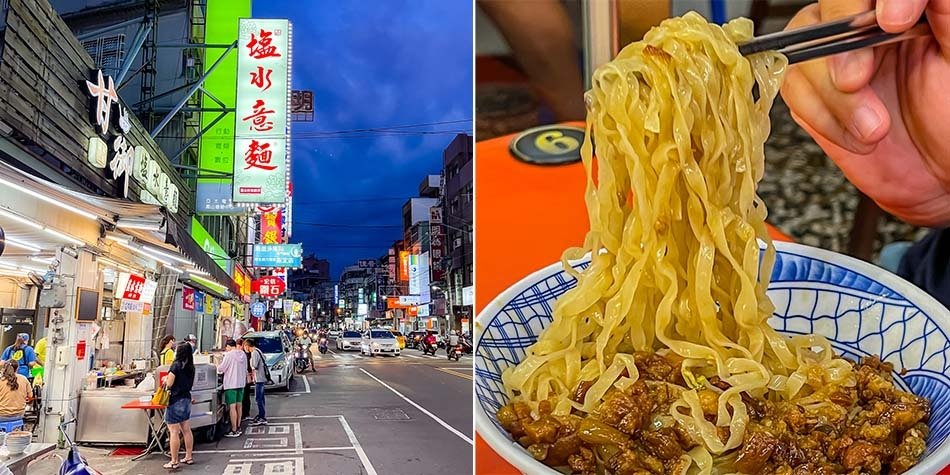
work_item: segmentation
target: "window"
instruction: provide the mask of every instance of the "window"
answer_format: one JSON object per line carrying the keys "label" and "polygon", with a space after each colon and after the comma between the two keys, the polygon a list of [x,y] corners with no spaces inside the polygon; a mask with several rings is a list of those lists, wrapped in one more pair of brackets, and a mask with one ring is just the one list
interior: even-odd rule
{"label": "window", "polygon": [[82,46],[91,57],[99,68],[105,71],[118,72],[124,57],[124,48],[125,34],[116,34],[118,35],[104,36],[88,40],[82,42]]}

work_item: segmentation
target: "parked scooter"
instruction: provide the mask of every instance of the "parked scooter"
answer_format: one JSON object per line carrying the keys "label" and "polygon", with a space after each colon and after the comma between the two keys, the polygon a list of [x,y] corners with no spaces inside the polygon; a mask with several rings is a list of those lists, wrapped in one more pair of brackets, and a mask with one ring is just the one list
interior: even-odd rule
{"label": "parked scooter", "polygon": [[68,425],[76,422],[75,418],[69,421],[65,421],[60,424],[59,428],[65,440],[69,447],[69,451],[62,463],[59,471],[59,475],[102,475],[100,472],[87,465],[85,458],[80,453],[78,447],[69,437],[65,429]]}
{"label": "parked scooter", "polygon": [[326,337],[321,337],[319,341],[319,346],[318,346],[320,354],[326,354],[328,351],[328,341]]}
{"label": "parked scooter", "polygon": [[297,373],[302,373],[306,371],[310,365],[310,358],[309,349],[305,349],[303,345],[297,345],[294,355],[294,365]]}

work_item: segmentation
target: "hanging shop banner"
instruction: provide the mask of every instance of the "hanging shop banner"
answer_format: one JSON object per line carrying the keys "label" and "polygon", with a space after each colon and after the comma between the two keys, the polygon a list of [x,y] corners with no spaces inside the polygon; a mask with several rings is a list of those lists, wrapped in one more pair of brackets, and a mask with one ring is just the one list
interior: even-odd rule
{"label": "hanging shop banner", "polygon": [[263,297],[272,298],[283,294],[286,290],[286,284],[282,279],[272,276],[266,276],[255,280],[254,279],[252,289]]}
{"label": "hanging shop banner", "polygon": [[233,305],[229,302],[223,300],[220,304],[220,308],[219,315],[222,316],[231,316],[233,313]]}
{"label": "hanging shop banner", "polygon": [[397,299],[399,306],[413,306],[421,304],[421,298],[416,295],[411,295],[409,296],[399,296]]}
{"label": "hanging shop banner", "polygon": [[204,313],[211,314],[215,314],[219,309],[218,300],[214,299],[211,294],[205,294],[204,298],[205,302],[204,309]]}
{"label": "hanging shop banner", "polygon": [[157,289],[157,281],[150,279],[146,279],[142,289],[141,295],[139,300],[147,305],[151,305],[154,299],[155,294]]}
{"label": "hanging shop banner", "polygon": [[196,218],[192,216],[191,235],[194,240],[214,261],[219,267],[230,275],[232,263],[227,253]]}
{"label": "hanging shop banner", "polygon": [[288,135],[289,109],[289,72],[291,68],[291,27],[288,20],[242,18],[239,23],[237,92],[236,96],[233,191],[233,202],[238,203],[274,204],[286,202],[289,178]]}
{"label": "hanging shop banner", "polygon": [[194,299],[195,303],[194,306],[194,310],[198,313],[205,313],[205,295],[203,292],[195,290],[194,295]]}
{"label": "hanging shop banner", "polygon": [[467,286],[462,288],[462,305],[474,305],[474,286]]}
{"label": "hanging shop banner", "polygon": [[430,316],[430,306],[427,304],[423,305],[421,305],[417,307],[417,316],[422,317],[426,317]]}
{"label": "hanging shop banner", "polygon": [[120,272],[115,285],[115,293],[117,298],[134,301],[138,301],[142,300],[146,279],[144,276],[137,275],[124,272]]}
{"label": "hanging shop banner", "polygon": [[122,312],[143,313],[145,305],[143,302],[135,300],[130,300],[122,299],[120,305],[120,311]]}
{"label": "hanging shop banner", "polygon": [[282,267],[295,268],[300,268],[302,261],[302,244],[275,244],[271,245],[261,244],[255,244],[253,247],[253,256],[252,261],[254,267],[278,268]]}
{"label": "hanging shop banner", "polygon": [[262,209],[260,224],[260,238],[259,242],[263,244],[283,244],[283,210],[278,207],[267,207]]}
{"label": "hanging shop banner", "polygon": [[338,284],[334,284],[333,295],[333,299],[334,304],[338,304],[340,300],[339,293],[339,286]]}
{"label": "hanging shop banner", "polygon": [[421,303],[428,303],[431,299],[431,293],[429,277],[429,252],[424,252],[419,257],[417,278],[419,287],[419,292]]}
{"label": "hanging shop banner", "polygon": [[[233,111],[200,113],[202,130],[207,130],[199,139],[199,168],[204,171],[197,184],[196,212],[203,214],[244,214],[247,208],[235,206],[232,201],[232,181],[230,177],[234,167],[234,128],[235,120]],[[214,100],[220,100],[226,108],[234,108],[237,86],[237,55],[222,48],[208,48],[203,51],[205,65],[212,65],[220,59],[217,68],[207,72],[207,77],[201,87],[207,94],[201,94],[201,107],[209,111],[223,106]],[[239,19],[251,17],[251,0],[207,0],[205,6],[204,36],[206,44],[230,44],[238,38]]]}
{"label": "hanging shop banner", "polygon": [[252,281],[248,274],[239,263],[234,268],[233,278],[239,289],[240,295],[244,300],[248,299],[252,292]]}
{"label": "hanging shop banner", "polygon": [[366,316],[368,313],[368,305],[364,303],[360,303],[357,307],[357,315],[360,316]]}
{"label": "hanging shop banner", "polygon": [[267,305],[262,302],[256,302],[251,305],[250,309],[251,315],[257,318],[263,317],[267,310]]}
{"label": "hanging shop banner", "polygon": [[409,261],[408,268],[409,276],[408,293],[415,295],[419,295],[421,291],[421,278],[419,261],[420,263],[420,256],[412,253],[409,257]]}
{"label": "hanging shop banner", "polygon": [[[230,180],[223,182],[202,182],[200,178],[196,186],[196,212],[200,214],[213,215],[232,215],[243,214],[246,212],[246,208],[235,206],[232,199],[232,186]],[[234,147],[228,145],[229,157],[227,161],[229,169],[233,160],[230,156]],[[232,128],[229,124],[228,129]]]}
{"label": "hanging shop banner", "polygon": [[443,259],[445,257],[444,228],[442,220],[442,207],[430,207],[430,229],[429,233],[430,241],[430,259],[431,281],[436,282],[441,282],[444,276]]}
{"label": "hanging shop banner", "polygon": [[183,287],[182,292],[182,305],[183,309],[188,310],[195,310],[195,292],[193,288],[187,287]]}
{"label": "hanging shop banner", "polygon": [[396,267],[396,256],[395,249],[390,248],[388,254],[388,273],[390,282],[397,282]]}
{"label": "hanging shop banner", "polygon": [[409,257],[410,255],[408,251],[399,251],[399,282],[405,282],[409,281]]}
{"label": "hanging shop banner", "polygon": [[292,313],[293,311],[295,301],[289,299],[285,299],[283,302],[283,312],[288,315]]}

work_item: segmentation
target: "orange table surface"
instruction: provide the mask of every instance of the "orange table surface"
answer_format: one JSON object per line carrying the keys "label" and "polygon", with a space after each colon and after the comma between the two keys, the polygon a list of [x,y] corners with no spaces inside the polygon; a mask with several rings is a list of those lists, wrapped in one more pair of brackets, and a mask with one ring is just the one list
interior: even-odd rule
{"label": "orange table surface", "polygon": [[[476,283],[476,308],[481,309],[505,289],[532,272],[559,260],[562,252],[566,247],[581,245],[589,224],[583,199],[585,176],[581,163],[548,167],[526,164],[512,157],[507,147],[515,135],[510,135],[476,143],[475,194],[476,231],[475,235]],[[476,434],[476,473],[487,475],[519,475],[519,471],[494,452],[480,436]],[[788,237],[769,225],[770,235],[776,240],[791,241]],[[945,469],[940,475],[950,475],[950,470]]]}

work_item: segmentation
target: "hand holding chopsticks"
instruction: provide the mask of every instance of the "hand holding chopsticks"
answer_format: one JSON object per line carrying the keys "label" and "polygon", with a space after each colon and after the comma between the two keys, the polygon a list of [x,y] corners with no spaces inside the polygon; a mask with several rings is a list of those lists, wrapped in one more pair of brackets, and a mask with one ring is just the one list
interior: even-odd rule
{"label": "hand holding chopsticks", "polygon": [[890,33],[882,29],[878,24],[875,10],[865,12],[831,21],[774,33],[755,38],[739,46],[739,50],[744,55],[771,50],[776,50],[785,55],[791,64],[861,48],[877,46],[924,36],[931,35],[931,30],[925,16],[921,16],[914,26],[902,32]]}
{"label": "hand holding chopsticks", "polygon": [[[794,118],[815,140],[855,186],[893,215],[915,224],[934,226],[950,226],[950,0],[821,0],[799,12],[787,27],[793,36],[807,31],[812,37],[766,47],[788,53],[798,64],[788,69],[782,89],[782,95]],[[930,34],[907,41],[887,44],[908,31],[918,35],[929,26]],[[823,32],[818,40],[816,30]]]}

